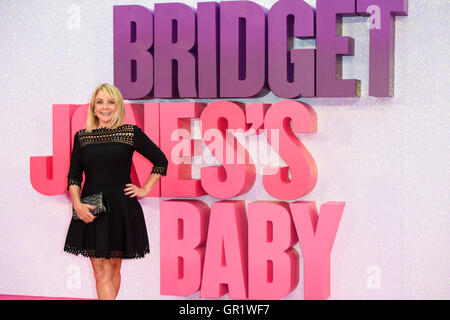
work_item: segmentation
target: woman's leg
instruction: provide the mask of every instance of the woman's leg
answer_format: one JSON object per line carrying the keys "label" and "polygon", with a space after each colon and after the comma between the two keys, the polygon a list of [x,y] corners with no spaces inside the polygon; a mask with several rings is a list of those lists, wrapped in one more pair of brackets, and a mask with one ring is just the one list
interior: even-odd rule
{"label": "woman's leg", "polygon": [[118,293],[119,292],[121,280],[121,274],[120,274],[122,259],[118,258],[113,258],[115,259],[110,259],[111,265],[112,263],[113,275],[113,280],[112,278],[116,291],[116,298]]}
{"label": "woman's leg", "polygon": [[96,282],[96,287],[97,291],[98,299],[103,300],[112,300],[116,298],[117,292],[116,288],[113,281],[113,268],[111,263],[109,259],[97,258],[90,258],[92,265]]}

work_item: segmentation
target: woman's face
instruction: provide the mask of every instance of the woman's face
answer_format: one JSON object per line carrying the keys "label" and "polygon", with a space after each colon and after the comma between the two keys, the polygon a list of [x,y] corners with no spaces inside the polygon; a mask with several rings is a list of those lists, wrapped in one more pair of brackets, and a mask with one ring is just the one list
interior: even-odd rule
{"label": "woman's face", "polygon": [[109,98],[101,89],[97,94],[95,98],[94,111],[99,120],[99,127],[105,127],[109,126],[111,122],[114,117],[117,107],[116,103],[113,98]]}

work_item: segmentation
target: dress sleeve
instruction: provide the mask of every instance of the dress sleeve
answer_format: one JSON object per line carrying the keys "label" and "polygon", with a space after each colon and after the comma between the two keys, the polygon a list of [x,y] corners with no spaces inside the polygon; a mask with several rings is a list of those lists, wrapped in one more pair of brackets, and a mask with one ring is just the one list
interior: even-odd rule
{"label": "dress sleeve", "polygon": [[134,129],[134,139],[133,143],[136,151],[141,154],[146,158],[153,164],[153,168],[151,174],[155,173],[160,175],[165,176],[167,172],[168,161],[165,155],[162,151],[142,130],[136,125]]}
{"label": "dress sleeve", "polygon": [[74,136],[73,149],[71,155],[70,166],[68,175],[67,190],[69,190],[70,185],[78,185],[81,190],[82,175],[83,171],[81,161],[81,150],[78,131]]}

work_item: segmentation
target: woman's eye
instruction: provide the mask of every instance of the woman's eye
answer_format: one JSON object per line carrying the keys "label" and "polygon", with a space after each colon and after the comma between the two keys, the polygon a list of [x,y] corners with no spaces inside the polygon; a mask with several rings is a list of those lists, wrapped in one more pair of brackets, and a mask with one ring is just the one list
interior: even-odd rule
{"label": "woman's eye", "polygon": [[102,104],[102,101],[97,101],[97,104]]}
{"label": "woman's eye", "polygon": [[109,101],[110,104],[114,104],[114,101]]}

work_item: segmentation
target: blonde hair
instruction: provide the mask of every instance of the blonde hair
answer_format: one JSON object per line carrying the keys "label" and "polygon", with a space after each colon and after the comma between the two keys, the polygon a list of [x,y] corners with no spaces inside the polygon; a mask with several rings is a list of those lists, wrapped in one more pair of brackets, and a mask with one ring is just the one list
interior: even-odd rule
{"label": "blonde hair", "polygon": [[109,99],[113,99],[116,104],[116,111],[111,123],[112,123],[110,128],[114,129],[123,124],[123,121],[125,117],[125,110],[123,98],[120,92],[116,87],[108,83],[104,83],[96,87],[92,95],[88,110],[88,113],[86,123],[86,129],[89,133],[93,129],[98,127],[99,121],[94,112],[95,104],[95,99],[99,91],[103,91]]}

